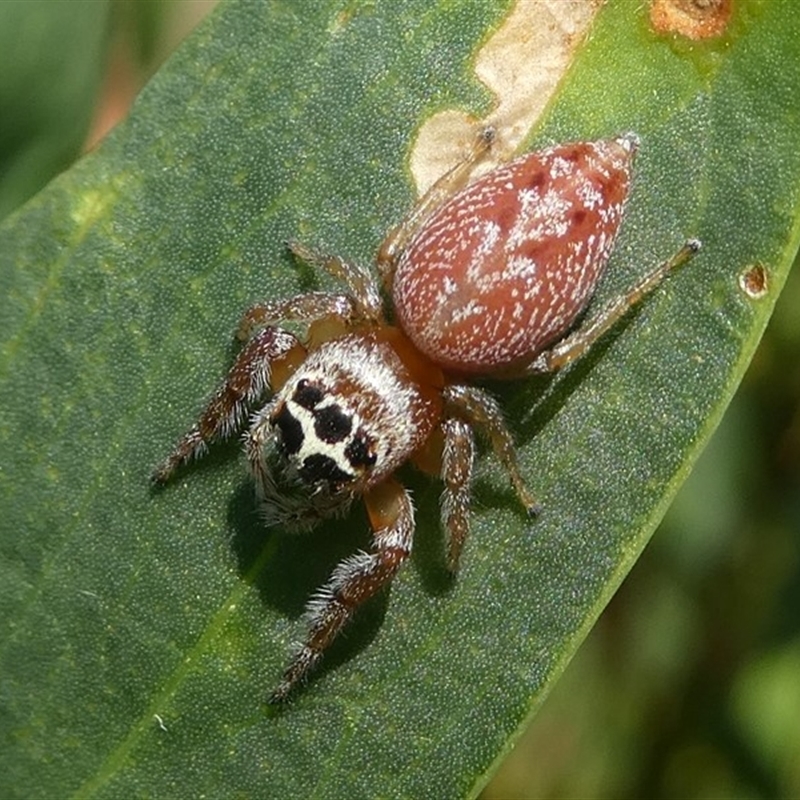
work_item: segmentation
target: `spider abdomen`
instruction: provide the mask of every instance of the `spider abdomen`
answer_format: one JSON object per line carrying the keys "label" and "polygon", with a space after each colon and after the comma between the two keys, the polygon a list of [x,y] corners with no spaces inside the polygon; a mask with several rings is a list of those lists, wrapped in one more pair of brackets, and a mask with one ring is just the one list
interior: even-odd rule
{"label": "spider abdomen", "polygon": [[628,194],[631,162],[638,142],[630,135],[607,140],[562,145],[522,157],[483,176],[450,199],[425,222],[399,259],[393,281],[393,299],[400,325],[411,340],[428,358],[447,369],[464,374],[514,374],[533,361],[539,353],[566,333],[588,302],[612,250]]}

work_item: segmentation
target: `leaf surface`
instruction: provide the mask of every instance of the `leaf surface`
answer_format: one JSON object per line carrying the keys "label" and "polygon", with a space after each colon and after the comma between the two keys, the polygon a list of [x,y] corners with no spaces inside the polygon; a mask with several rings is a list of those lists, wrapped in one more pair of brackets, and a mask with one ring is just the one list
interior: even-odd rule
{"label": "leaf surface", "polygon": [[[364,263],[414,199],[405,164],[416,129],[432,112],[454,105],[485,116],[493,101],[470,72],[473,53],[508,8],[491,0],[454,4],[407,1],[384,4],[228,2],[195,33],[143,91],[126,124],[0,228],[0,620],[0,717],[4,740],[0,783],[6,796],[79,796],[461,797],[477,790],[541,701],[638,555],[726,406],[758,342],[798,245],[800,23],[786,0],[741,3],[723,43],[689,45],[652,35],[639,0],[608,4],[528,146],[635,130],[642,138],[635,183],[620,242],[597,300],[615,296],[690,235],[702,238],[705,250],[579,363],[554,379],[495,386],[518,438],[523,467],[545,510],[537,522],[526,521],[492,456],[481,457],[472,530],[457,582],[445,578],[435,484],[406,471],[419,509],[415,555],[388,594],[368,606],[334,648],[314,680],[282,714],[268,714],[263,704],[301,630],[303,605],[340,559],[369,543],[361,509],[302,538],[260,527],[238,448],[225,446],[162,492],[149,491],[148,473],[188,425],[232,359],[231,333],[247,304],[330,283],[292,262],[282,243],[292,237]],[[743,293],[738,278],[757,261],[766,266],[770,288],[760,300]]]}

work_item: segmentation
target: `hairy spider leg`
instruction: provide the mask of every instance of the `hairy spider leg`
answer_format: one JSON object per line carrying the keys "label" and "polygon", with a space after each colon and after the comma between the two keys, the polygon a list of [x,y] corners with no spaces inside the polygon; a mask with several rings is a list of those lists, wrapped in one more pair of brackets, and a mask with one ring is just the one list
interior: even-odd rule
{"label": "hairy spider leg", "polygon": [[338,321],[342,330],[362,319],[363,315],[357,301],[347,295],[321,292],[314,292],[283,300],[270,301],[254,305],[244,313],[237,330],[237,338],[246,341],[220,388],[209,403],[197,422],[178,442],[171,453],[152,474],[151,479],[156,484],[165,484],[179,466],[204,454],[211,442],[228,438],[241,429],[248,413],[269,389],[276,390],[283,382],[283,377],[276,381],[274,373],[279,361],[287,361],[283,376],[306,357],[306,349],[293,334],[273,326],[275,322],[292,321],[321,324],[315,338],[326,339],[332,320]]}
{"label": "hairy spider leg", "polygon": [[523,371],[522,375],[540,374],[556,371],[580,357],[585,352],[626,314],[631,308],[639,303],[649,294],[673,271],[688,262],[702,248],[698,239],[690,239],[669,259],[658,266],[642,278],[626,293],[613,299],[597,314],[564,338],[551,348],[543,352]]}
{"label": "hairy spider leg", "polygon": [[536,516],[540,511],[540,507],[525,484],[518,461],[512,437],[506,425],[499,405],[495,399],[483,389],[465,384],[453,384],[444,388],[443,395],[447,413],[458,416],[487,434],[494,452],[507,472],[518,497],[530,516]]}
{"label": "hairy spider leg", "polygon": [[411,550],[414,530],[414,514],[410,494],[395,479],[390,478],[365,493],[364,499],[374,533],[371,551],[358,553],[342,561],[334,570],[329,581],[310,601],[307,608],[308,634],[293,656],[281,682],[269,698],[270,704],[282,703],[297,685],[305,679],[357,608],[391,582],[398,570],[407,559]]}
{"label": "hairy spider leg", "polygon": [[447,536],[447,567],[453,574],[457,571],[461,553],[469,530],[469,518],[472,474],[474,465],[475,447],[473,430],[466,421],[454,417],[443,420],[441,427],[444,435],[441,474],[444,485],[440,505],[441,525]]}
{"label": "hairy spider leg", "polygon": [[151,480],[157,484],[165,484],[179,466],[204,454],[209,444],[215,441],[228,438],[242,428],[249,411],[263,396],[269,388],[273,371],[277,363],[283,360],[295,360],[304,356],[305,350],[295,336],[278,328],[268,327],[260,331],[244,345],[221,386],[206,407],[195,424],[177,443],[170,454],[152,473]]}
{"label": "hairy spider leg", "polygon": [[354,311],[362,320],[383,323],[383,302],[379,284],[373,273],[359,264],[348,262],[337,256],[321,252],[306,246],[299,242],[293,240],[286,243],[295,256],[315,267],[323,270],[346,285],[348,290],[348,297],[354,305]]}
{"label": "hairy spider leg", "polygon": [[321,292],[310,292],[285,300],[269,301],[257,304],[246,310],[239,324],[236,335],[239,340],[247,341],[258,329],[278,323],[290,321],[308,323],[324,319],[338,319],[347,327],[360,318],[359,310],[351,297],[347,295]]}
{"label": "hairy spider leg", "polygon": [[434,182],[397,226],[393,227],[380,246],[376,259],[377,266],[386,287],[391,286],[396,263],[406,246],[423,225],[429,216],[435,211],[450,197],[462,189],[468,182],[476,166],[489,154],[496,139],[496,131],[492,126],[488,126],[481,129],[472,146],[464,158]]}

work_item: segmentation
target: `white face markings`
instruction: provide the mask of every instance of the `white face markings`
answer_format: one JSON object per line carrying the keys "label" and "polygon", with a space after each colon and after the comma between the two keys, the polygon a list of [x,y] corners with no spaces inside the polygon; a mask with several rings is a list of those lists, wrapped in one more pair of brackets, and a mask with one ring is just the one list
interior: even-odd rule
{"label": "white face markings", "polygon": [[428,434],[427,420],[433,418],[417,387],[406,378],[401,362],[390,346],[371,337],[352,334],[324,344],[312,354],[278,395],[271,421],[276,433],[279,449],[303,481],[309,484],[326,482],[335,490],[363,476],[375,481],[393,471]]}
{"label": "white face markings", "polygon": [[[324,480],[334,485],[347,483],[355,478],[366,465],[353,457],[354,443],[358,441],[360,422],[357,416],[340,407],[331,396],[324,396],[320,402],[310,408],[290,398],[286,400],[276,416],[276,425],[281,432],[281,442],[284,453],[299,475],[306,483],[313,483]],[[300,384],[293,384],[293,397],[302,392],[304,385],[301,380]],[[369,453],[362,438],[362,450]]]}

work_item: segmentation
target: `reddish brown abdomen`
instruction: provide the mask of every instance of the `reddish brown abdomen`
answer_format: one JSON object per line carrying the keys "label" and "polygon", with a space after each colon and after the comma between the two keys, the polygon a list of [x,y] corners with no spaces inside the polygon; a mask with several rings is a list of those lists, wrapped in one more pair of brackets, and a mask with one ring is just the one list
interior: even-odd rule
{"label": "reddish brown abdomen", "polygon": [[611,252],[629,189],[631,161],[636,147],[635,136],[625,136],[618,139],[562,145],[522,157],[481,177],[447,202],[423,225],[399,259],[391,290],[399,323],[412,342],[434,362],[449,370],[466,374],[511,374],[518,372],[567,332],[590,298]]}

